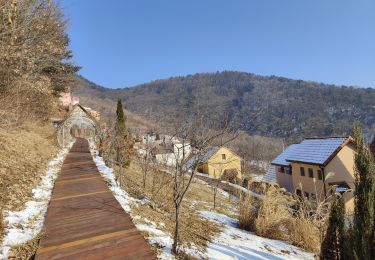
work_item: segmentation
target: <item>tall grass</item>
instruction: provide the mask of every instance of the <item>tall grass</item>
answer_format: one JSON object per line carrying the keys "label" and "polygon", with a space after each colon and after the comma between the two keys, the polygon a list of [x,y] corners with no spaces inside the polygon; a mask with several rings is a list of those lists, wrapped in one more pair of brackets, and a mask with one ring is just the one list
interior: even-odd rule
{"label": "tall grass", "polygon": [[246,230],[251,231],[255,231],[256,229],[255,225],[255,221],[258,215],[258,207],[255,206],[256,201],[253,197],[249,196],[245,196],[241,201],[240,205],[239,206],[239,214],[238,218],[239,222],[239,227]]}
{"label": "tall grass", "polygon": [[264,237],[281,240],[288,242],[311,252],[318,253],[322,236],[325,231],[325,224],[327,217],[327,209],[322,202],[318,203],[312,203],[302,199],[297,199],[283,190],[274,186],[268,188],[263,200],[259,200],[254,198],[248,197],[242,199],[239,206],[239,227],[254,232],[258,235]]}

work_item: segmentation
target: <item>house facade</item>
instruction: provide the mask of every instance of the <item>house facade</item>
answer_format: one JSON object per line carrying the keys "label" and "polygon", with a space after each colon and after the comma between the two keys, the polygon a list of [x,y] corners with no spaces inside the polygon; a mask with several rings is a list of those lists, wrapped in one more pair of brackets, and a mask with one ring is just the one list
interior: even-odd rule
{"label": "house facade", "polygon": [[354,203],[353,195],[354,185],[354,159],[355,151],[352,137],[335,137],[331,138],[318,138],[306,139],[299,144],[295,144],[290,146],[271,163],[275,167],[277,183],[288,191],[307,198],[320,201],[330,195],[333,189],[342,193],[345,203],[347,211],[352,211]]}
{"label": "house facade", "polygon": [[242,179],[242,158],[226,147],[222,146],[223,147],[214,147],[209,150],[203,157],[203,162],[199,164],[198,169],[199,172],[204,173],[212,177],[216,178],[220,178],[224,177],[223,175],[232,176],[234,175],[238,179]]}

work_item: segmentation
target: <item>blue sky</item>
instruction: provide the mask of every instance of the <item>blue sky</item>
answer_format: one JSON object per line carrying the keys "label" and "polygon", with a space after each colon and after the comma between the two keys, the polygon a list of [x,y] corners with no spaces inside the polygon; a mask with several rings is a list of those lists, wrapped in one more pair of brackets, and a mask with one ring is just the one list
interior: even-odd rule
{"label": "blue sky", "polygon": [[213,72],[227,70],[251,72],[262,75],[273,75],[343,85],[375,87],[375,0],[173,0],[60,0],[66,16],[70,19],[69,32],[75,62],[82,67],[81,74],[90,80],[107,87],[127,87],[153,80],[202,72]]}

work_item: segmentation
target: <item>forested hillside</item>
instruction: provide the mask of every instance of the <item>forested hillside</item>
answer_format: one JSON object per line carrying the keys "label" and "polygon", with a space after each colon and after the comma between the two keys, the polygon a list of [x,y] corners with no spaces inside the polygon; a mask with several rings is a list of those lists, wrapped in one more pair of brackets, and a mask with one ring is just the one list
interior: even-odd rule
{"label": "forested hillside", "polygon": [[104,100],[108,98],[114,99],[121,98],[125,101],[127,109],[153,120],[165,120],[173,112],[177,111],[186,117],[199,110],[216,116],[222,114],[229,115],[232,123],[252,135],[260,135],[282,137],[292,140],[296,140],[305,137],[350,134],[353,121],[358,120],[364,124],[366,133],[370,136],[375,128],[375,90],[349,87],[341,87],[319,83],[284,78],[275,76],[265,77],[249,73],[235,72],[222,72],[198,74],[155,81],[130,88],[112,90],[100,87],[94,84],[90,85],[91,90],[85,90]]}
{"label": "forested hillside", "polygon": [[[78,76],[75,79],[74,87],[72,89],[72,93],[80,98],[80,102],[85,106],[93,108],[101,113],[101,119],[102,123],[106,123],[110,127],[115,119],[116,111],[117,100],[109,95],[107,95],[108,89],[101,87],[90,81],[82,77]],[[125,110],[126,115],[127,119],[127,127],[131,130],[135,128],[138,129],[143,128],[147,129],[154,128],[154,125],[143,118],[133,113],[128,110]]]}

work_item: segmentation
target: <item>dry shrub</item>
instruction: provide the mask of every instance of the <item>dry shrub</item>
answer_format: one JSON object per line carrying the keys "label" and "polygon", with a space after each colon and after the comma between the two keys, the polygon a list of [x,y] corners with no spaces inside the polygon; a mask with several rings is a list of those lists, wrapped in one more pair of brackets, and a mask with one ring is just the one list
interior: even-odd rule
{"label": "dry shrub", "polygon": [[274,239],[287,240],[289,239],[289,231],[293,221],[293,216],[290,207],[294,201],[291,197],[284,194],[283,191],[276,187],[271,186],[268,190],[258,210],[258,214],[257,218],[255,222],[256,232],[257,235]]}
{"label": "dry shrub", "polygon": [[46,0],[22,0],[16,1],[0,0],[0,123],[1,127],[19,124],[26,119],[32,120],[37,119],[46,120],[54,110],[56,106],[55,95],[67,89],[72,83],[72,76],[77,69],[70,61],[71,53],[68,49],[69,40],[65,32],[66,22],[59,8],[54,1]]}
{"label": "dry shrub", "polygon": [[272,185],[267,191],[263,199],[259,200],[252,198],[246,198],[240,202],[239,226],[245,230],[254,231],[257,235],[268,238],[282,240],[312,252],[318,253],[320,243],[326,228],[326,222],[328,215],[328,211],[326,206],[326,202],[311,202],[304,200],[299,200],[288,194],[284,190]]}
{"label": "dry shrub", "polygon": [[293,244],[318,254],[320,245],[322,242],[325,232],[327,228],[327,224],[329,215],[329,207],[330,203],[326,200],[320,201],[310,201],[305,198],[298,201],[298,209],[295,214],[295,220],[293,224],[289,241]]}
{"label": "dry shrub", "polygon": [[255,221],[257,217],[258,212],[255,198],[254,198],[250,196],[244,196],[246,197],[242,199],[240,203],[239,210],[239,214],[238,218],[239,222],[239,227],[246,230],[251,231],[255,231]]}
{"label": "dry shrub", "polygon": [[44,77],[39,80],[34,82],[23,81],[22,79],[16,82],[22,87],[12,88],[3,93],[1,98],[0,115],[3,115],[0,119],[0,126],[12,126],[21,124],[25,121],[38,120],[47,121],[51,116],[57,112],[57,100],[52,93],[50,86],[50,79]]}
{"label": "dry shrub", "polygon": [[318,245],[320,245],[319,232],[318,228],[316,227],[311,218],[307,217],[303,211],[299,211],[295,219],[293,220],[290,232],[289,242],[295,245],[311,252],[318,253]]}

